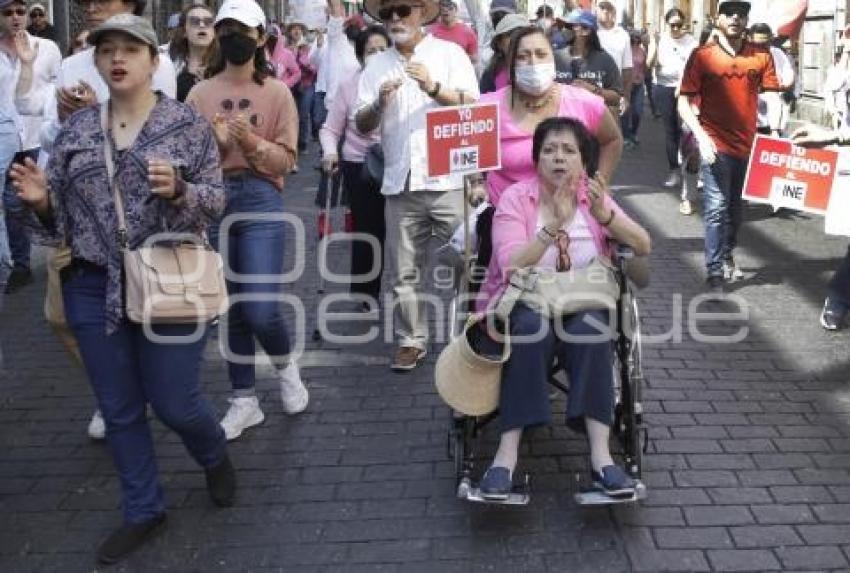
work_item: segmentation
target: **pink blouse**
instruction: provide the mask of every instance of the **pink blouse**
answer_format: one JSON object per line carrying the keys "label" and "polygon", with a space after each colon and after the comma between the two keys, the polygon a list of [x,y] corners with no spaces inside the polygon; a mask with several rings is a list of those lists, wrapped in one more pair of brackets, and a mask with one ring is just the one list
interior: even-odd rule
{"label": "pink blouse", "polygon": [[[498,300],[506,285],[511,271],[511,260],[516,252],[535,237],[538,229],[538,217],[540,186],[539,181],[536,177],[512,185],[505,190],[497,207],[492,226],[493,252],[486,278],[477,301],[477,310],[482,311]],[[590,213],[590,204],[587,194],[587,190],[585,186],[578,189],[578,208],[584,216],[597,253],[609,257],[612,253],[608,230],[599,223]],[[605,197],[605,207],[616,211],[616,217],[628,217],[610,196]],[[592,258],[581,252],[580,256],[573,256],[574,260],[589,262]]]}
{"label": "pink blouse", "polygon": [[[510,112],[509,97],[510,88],[506,87],[493,92],[481,95],[479,102],[498,103],[500,116],[500,134],[502,169],[487,174],[487,184],[490,201],[494,206],[498,206],[501,195],[509,186],[520,181],[536,177],[536,171],[532,158],[532,146],[533,134],[524,130],[516,124]],[[601,98],[585,90],[566,85],[560,85],[560,101],[558,116],[575,118],[583,123],[591,133],[596,134],[606,108]]]}
{"label": "pink blouse", "polygon": [[380,130],[375,130],[371,136],[366,136],[357,130],[355,121],[356,111],[355,106],[360,76],[360,69],[354,75],[347,79],[341,78],[336,96],[333,100],[324,124],[319,133],[323,154],[336,154],[339,141],[345,136],[342,151],[342,160],[361,163],[365,161],[366,152],[371,145],[380,142]]}
{"label": "pink blouse", "polygon": [[275,68],[278,79],[282,81],[291,89],[295,87],[301,80],[301,70],[296,60],[294,53],[286,47],[284,39],[280,38],[270,59]]}

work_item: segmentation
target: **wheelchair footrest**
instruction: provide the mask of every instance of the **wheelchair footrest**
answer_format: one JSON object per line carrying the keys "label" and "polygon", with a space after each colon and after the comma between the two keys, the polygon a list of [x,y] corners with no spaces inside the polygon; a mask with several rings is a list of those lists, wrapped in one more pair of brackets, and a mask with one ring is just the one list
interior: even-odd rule
{"label": "wheelchair footrest", "polygon": [[624,495],[611,495],[605,492],[603,489],[591,486],[583,489],[575,494],[574,498],[577,504],[584,506],[607,505],[630,503],[634,503],[647,497],[647,488],[642,482],[638,482],[633,493]]}
{"label": "wheelchair footrest", "polygon": [[516,488],[506,496],[502,498],[485,497],[481,492],[478,486],[473,484],[469,478],[464,478],[459,485],[457,491],[457,498],[472,502],[492,505],[525,506],[530,502],[530,496],[527,485],[528,483],[528,476],[526,476],[526,485],[523,489]]}

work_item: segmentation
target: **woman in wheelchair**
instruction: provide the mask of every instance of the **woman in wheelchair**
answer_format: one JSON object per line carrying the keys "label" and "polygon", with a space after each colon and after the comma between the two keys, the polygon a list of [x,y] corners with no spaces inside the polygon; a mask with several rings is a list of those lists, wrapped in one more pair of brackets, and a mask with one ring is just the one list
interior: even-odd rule
{"label": "woman in wheelchair", "polygon": [[[623,212],[608,193],[603,180],[595,174],[599,146],[580,121],[561,117],[544,120],[534,132],[532,154],[538,177],[514,184],[503,193],[493,221],[493,255],[480,301],[487,306],[496,305],[513,270],[529,267],[550,268],[562,271],[587,267],[598,256],[611,256],[613,241],[631,247],[637,255],[647,255],[651,249],[649,233]],[[589,440],[593,486],[614,497],[634,493],[636,482],[614,463],[608,445],[614,414],[613,352],[610,337],[600,341],[602,331],[592,325],[608,325],[608,310],[588,310],[550,320],[519,301],[513,309],[508,322],[512,345],[511,355],[502,370],[499,411],[501,438],[495,458],[479,484],[482,497],[493,500],[506,499],[512,488],[512,473],[516,465],[523,429],[550,423],[550,408],[547,382],[555,355],[566,369],[570,382],[566,416],[568,426],[586,433]]]}

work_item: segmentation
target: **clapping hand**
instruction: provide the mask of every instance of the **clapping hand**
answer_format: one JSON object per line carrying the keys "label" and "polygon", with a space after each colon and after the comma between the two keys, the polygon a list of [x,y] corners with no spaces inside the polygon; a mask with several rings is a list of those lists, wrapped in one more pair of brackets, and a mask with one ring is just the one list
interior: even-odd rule
{"label": "clapping hand", "polygon": [[152,159],[148,161],[148,176],[152,194],[157,197],[168,200],[173,199],[176,191],[176,171],[173,165],[169,161],[161,159]]}
{"label": "clapping hand", "polygon": [[37,56],[39,47],[39,44],[30,45],[26,32],[22,30],[14,34],[13,41],[14,46],[17,57],[21,60],[22,64],[27,65],[32,64]]}

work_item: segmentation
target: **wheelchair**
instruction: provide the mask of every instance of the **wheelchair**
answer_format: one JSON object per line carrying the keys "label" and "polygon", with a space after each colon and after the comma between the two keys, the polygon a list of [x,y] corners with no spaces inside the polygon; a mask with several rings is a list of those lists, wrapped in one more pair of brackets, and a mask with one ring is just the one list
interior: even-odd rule
{"label": "wheelchair", "polygon": [[[648,432],[643,420],[642,393],[645,381],[642,369],[640,314],[635,292],[637,284],[628,277],[627,269],[634,256],[629,248],[617,247],[613,259],[620,295],[616,305],[617,329],[612,341],[614,358],[612,366],[615,384],[615,418],[611,434],[613,456],[619,457],[627,473],[638,482],[634,493],[626,496],[612,496],[591,485],[580,489],[574,496],[576,503],[585,506],[633,503],[646,497],[647,491],[641,479],[644,455],[648,446]],[[497,410],[485,416],[473,417],[450,411],[447,439],[447,454],[454,464],[457,498],[467,501],[499,505],[527,505],[530,501],[530,477],[526,474],[523,482],[504,500],[484,499],[476,483],[476,462],[490,460],[479,454],[478,439],[484,430],[499,414]],[[470,309],[465,307],[474,284],[470,277],[481,274],[480,266],[484,261],[476,262],[467,249],[465,256],[447,246],[441,259],[459,271],[455,273],[454,296],[449,305],[450,321],[454,337],[461,333]],[[555,393],[569,394],[569,383],[558,378],[564,366],[554,359],[548,380]],[[636,282],[646,285],[647,278]]]}

